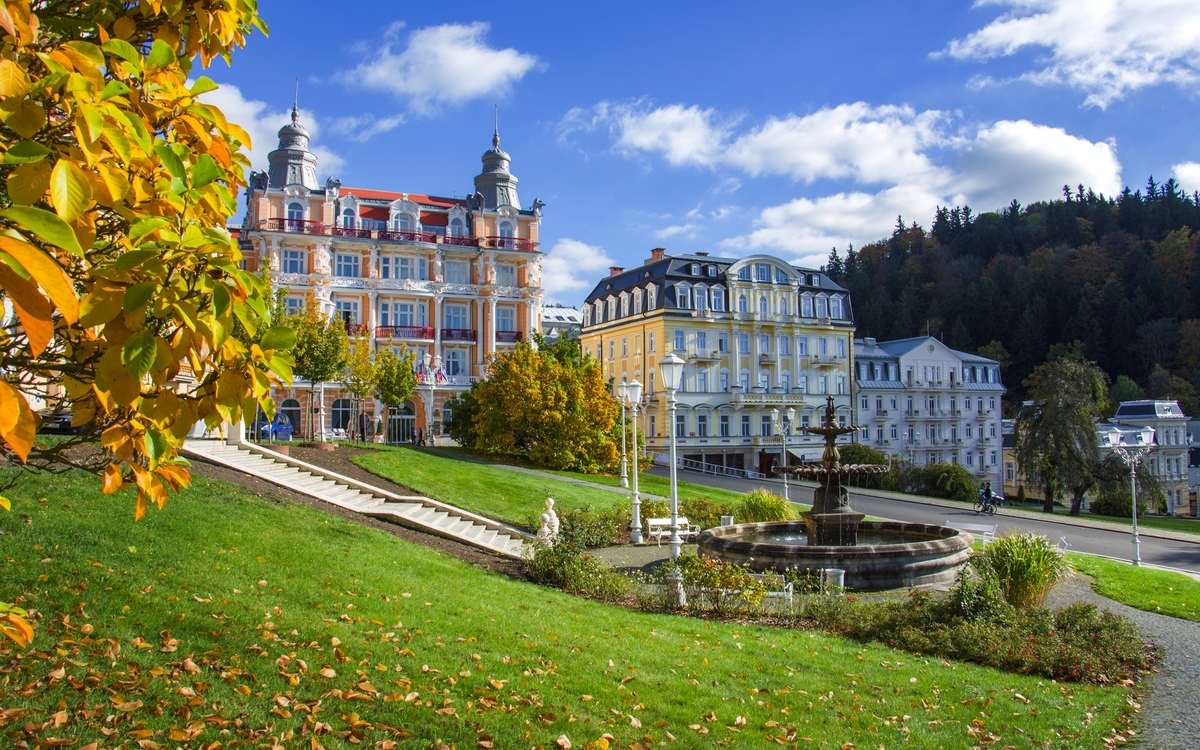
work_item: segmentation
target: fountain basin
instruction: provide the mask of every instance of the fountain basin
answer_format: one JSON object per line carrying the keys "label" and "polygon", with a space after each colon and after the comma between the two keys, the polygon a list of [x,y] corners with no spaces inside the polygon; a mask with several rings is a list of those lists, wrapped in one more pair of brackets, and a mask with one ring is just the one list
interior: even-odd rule
{"label": "fountain basin", "polygon": [[879,543],[863,543],[853,546],[810,546],[806,544],[808,529],[804,521],[739,524],[714,528],[703,532],[697,540],[700,554],[710,558],[747,565],[758,572],[779,572],[795,569],[817,573],[820,569],[837,568],[845,570],[845,587],[858,591],[879,591],[919,586],[944,586],[954,583],[959,567],[970,557],[971,535],[948,527],[904,522],[861,522],[858,527],[860,539]]}

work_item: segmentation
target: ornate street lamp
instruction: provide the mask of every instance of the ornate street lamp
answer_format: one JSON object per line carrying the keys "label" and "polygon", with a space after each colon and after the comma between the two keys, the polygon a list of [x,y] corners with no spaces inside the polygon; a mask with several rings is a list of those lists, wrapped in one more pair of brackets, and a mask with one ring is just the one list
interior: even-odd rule
{"label": "ornate street lamp", "polygon": [[632,439],[633,469],[633,491],[631,500],[632,510],[632,519],[630,533],[631,544],[639,544],[643,542],[640,514],[639,470],[639,456],[637,434],[638,414],[642,390],[642,385],[637,379],[625,384],[625,396],[631,404],[632,413],[631,422],[633,430]]}
{"label": "ornate street lamp", "polygon": [[1115,447],[1112,452],[1130,469],[1132,516],[1132,538],[1133,552],[1132,565],[1140,567],[1140,541],[1138,525],[1138,511],[1136,493],[1136,472],[1138,467],[1152,450],[1153,428],[1143,428],[1139,435],[1139,440],[1145,444],[1135,447]]}
{"label": "ornate street lamp", "polygon": [[676,590],[677,602],[682,607],[686,602],[679,568],[677,563],[682,543],[679,533],[677,478],[677,463],[676,392],[686,363],[672,352],[657,363],[667,397],[670,437],[669,460],[670,464],[669,475],[670,530],[671,534],[669,540],[672,570],[670,576]]}
{"label": "ornate street lamp", "polygon": [[625,411],[628,392],[628,385],[624,380],[616,385],[617,397],[621,405],[621,441],[620,486],[623,488],[628,488],[629,484],[626,459],[627,450],[626,446],[625,425]]}
{"label": "ornate street lamp", "polygon": [[433,373],[431,367],[431,363],[433,359],[432,355],[427,352],[423,356],[423,373],[426,387],[425,394],[425,399],[426,406],[425,410],[424,431],[428,438],[432,427],[433,391]]}
{"label": "ornate street lamp", "polygon": [[776,407],[771,413],[775,433],[781,436],[783,448],[782,465],[784,499],[790,502],[787,468],[788,460],[788,439],[794,428],[795,418],[795,409],[789,406],[781,423],[780,418],[780,412]]}

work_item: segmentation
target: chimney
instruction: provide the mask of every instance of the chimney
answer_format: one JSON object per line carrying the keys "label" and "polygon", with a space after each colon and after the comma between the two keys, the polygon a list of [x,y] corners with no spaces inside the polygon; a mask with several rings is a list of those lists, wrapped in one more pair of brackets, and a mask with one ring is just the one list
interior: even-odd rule
{"label": "chimney", "polygon": [[651,250],[651,255],[650,262],[661,260],[665,254],[665,248],[655,248]]}
{"label": "chimney", "polygon": [[609,268],[610,276],[614,276],[622,273],[625,269],[622,267],[613,266]]}
{"label": "chimney", "polygon": [[707,252],[696,252],[695,255],[701,257],[708,257],[709,253]]}
{"label": "chimney", "polygon": [[876,346],[876,339],[872,337],[865,337],[865,344],[869,346]]}

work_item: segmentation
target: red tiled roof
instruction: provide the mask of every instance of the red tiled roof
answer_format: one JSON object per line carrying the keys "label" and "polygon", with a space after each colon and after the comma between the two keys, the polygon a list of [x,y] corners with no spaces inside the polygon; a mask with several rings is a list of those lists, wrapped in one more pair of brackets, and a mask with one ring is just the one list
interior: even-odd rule
{"label": "red tiled roof", "polygon": [[[457,205],[465,207],[466,203],[464,199],[457,199],[440,197],[421,194],[408,193],[409,199],[419,204],[448,208]],[[359,188],[343,188],[339,192],[363,198],[392,201],[403,197],[403,193]]]}
{"label": "red tiled roof", "polygon": [[389,221],[389,209],[385,207],[360,207],[360,218],[371,219],[385,221]]}
{"label": "red tiled roof", "polygon": [[448,226],[449,217],[447,213],[437,213],[422,211],[420,215],[420,221],[423,226]]}

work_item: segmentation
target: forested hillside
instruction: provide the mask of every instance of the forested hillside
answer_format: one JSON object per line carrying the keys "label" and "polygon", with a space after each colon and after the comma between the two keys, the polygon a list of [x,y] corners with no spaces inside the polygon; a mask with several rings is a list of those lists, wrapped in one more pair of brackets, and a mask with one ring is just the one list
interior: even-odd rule
{"label": "forested hillside", "polygon": [[899,218],[892,237],[846,253],[832,252],[826,270],[852,292],[858,334],[883,340],[932,333],[952,347],[1001,359],[1013,406],[1024,393],[1023,380],[1044,360],[1069,348],[1097,362],[1114,380],[1114,396],[1123,399],[1144,395],[1182,399],[1190,414],[1200,413],[1195,387],[1200,386],[1200,271],[1197,242],[1200,226],[1200,194],[1184,195],[1173,180],[1159,186],[1151,178],[1144,191],[1127,190],[1115,198],[1096,194],[1089,189],[1064,187],[1062,199],[1022,206],[1016,201],[1001,212],[974,215],[969,207],[939,209],[929,230]]}

